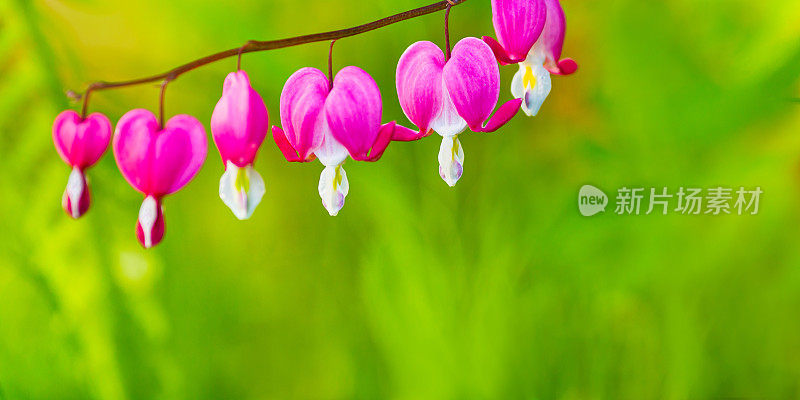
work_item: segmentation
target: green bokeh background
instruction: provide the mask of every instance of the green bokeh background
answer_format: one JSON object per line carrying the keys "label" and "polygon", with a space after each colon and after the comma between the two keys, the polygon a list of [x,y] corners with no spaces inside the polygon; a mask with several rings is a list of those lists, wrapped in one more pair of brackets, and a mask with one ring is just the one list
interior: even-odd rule
{"label": "green bokeh background", "polygon": [[[273,39],[351,26],[425,4],[423,0],[135,1],[1,0],[0,13],[0,399],[346,399],[611,399],[800,398],[800,102],[800,3],[794,0],[563,1],[569,23],[564,53],[580,62],[577,75],[553,78],[553,89],[538,118],[519,116],[497,134],[462,134],[466,155],[465,174],[455,189],[447,187],[437,175],[438,137],[391,145],[380,163],[346,163],[351,189],[345,207],[336,219],[326,215],[316,191],[321,164],[288,164],[268,138],[255,165],[267,182],[267,194],[251,220],[239,223],[216,196],[222,165],[211,141],[208,160],[194,181],[166,201],[167,237],[155,250],[141,250],[133,233],[141,198],[122,178],[109,152],[90,173],[93,207],[79,222],[68,219],[59,203],[69,171],[51,146],[52,118],[70,105],[63,93],[99,79],[119,80],[160,72],[186,61],[254,39]],[[577,189],[588,182],[613,194],[618,187],[762,187],[761,210],[757,216],[614,215],[580,216],[576,206]],[[441,12],[338,42],[335,66],[358,65],[372,74],[382,90],[385,119],[408,123],[398,105],[393,79],[398,56],[415,40],[443,41]],[[302,66],[326,67],[327,43],[247,55],[242,62],[277,123],[279,91],[290,74]],[[182,76],[168,89],[167,114],[190,113],[207,125],[225,75],[236,67],[231,58]],[[156,108],[158,88],[149,85],[95,94],[90,108],[115,120],[132,107]],[[452,10],[452,38],[492,34],[489,0],[471,0]],[[501,67],[504,102],[515,67]]]}

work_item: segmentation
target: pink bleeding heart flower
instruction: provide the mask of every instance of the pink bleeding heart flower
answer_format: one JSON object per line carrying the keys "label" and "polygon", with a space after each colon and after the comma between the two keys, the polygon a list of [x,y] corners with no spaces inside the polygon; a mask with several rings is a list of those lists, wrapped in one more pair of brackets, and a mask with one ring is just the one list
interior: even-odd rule
{"label": "pink bleeding heart flower", "polygon": [[256,154],[268,131],[268,114],[267,109],[261,97],[251,86],[247,73],[242,70],[228,74],[225,80],[222,95],[214,110],[211,120],[211,129],[213,138],[225,165],[225,171],[220,179],[219,196],[239,220],[249,219],[265,192],[265,185],[261,175],[252,167]]}
{"label": "pink bleeding heart flower", "polygon": [[342,207],[349,190],[349,183],[342,165],[348,156],[357,161],[378,161],[393,137],[402,138],[415,136],[415,132],[391,122],[381,125],[382,107],[380,91],[373,78],[359,67],[350,66],[342,69],[335,77],[332,88],[325,74],[316,68],[303,68],[294,73],[285,84],[280,98],[280,115],[283,128],[273,127],[273,138],[289,162],[308,162],[317,157],[325,167],[321,174],[318,189],[323,204],[331,216],[336,216]]}
{"label": "pink bleeding heart flower", "polygon": [[139,214],[136,230],[137,238],[146,249],[154,246],[162,240],[165,229],[162,202],[163,197],[181,189],[195,176],[204,162],[207,152],[207,140],[203,125],[190,115],[178,115],[171,118],[163,128],[159,126],[159,122],[149,110],[137,109],[128,112],[122,117],[117,125],[113,141],[113,150],[117,164],[123,176],[131,186],[145,195]]}
{"label": "pink bleeding heart flower", "polygon": [[65,192],[62,197],[62,208],[73,218],[78,218],[86,212],[90,205],[90,193],[85,174],[85,170],[97,162],[108,147],[111,137],[111,123],[105,115],[98,113],[94,113],[83,119],[76,111],[68,110],[62,112],[56,117],[53,127],[53,140],[56,150],[64,161],[72,167]]}
{"label": "pink bleeding heart flower", "polygon": [[[519,70],[513,78],[511,89],[514,96],[523,100],[521,106],[524,112],[530,116],[535,116],[551,90],[551,79],[550,74],[567,75],[574,73],[577,69],[577,63],[570,58],[560,59],[562,50],[566,26],[565,16],[559,0],[492,0],[493,20],[500,44],[489,37],[483,37],[484,41],[491,46],[498,60],[502,63],[519,63]],[[515,43],[519,43],[525,37],[525,44],[530,37],[529,33],[539,30],[540,34],[528,51],[524,60],[520,60],[517,51],[511,56],[504,40],[511,38],[519,38]],[[546,12],[543,26],[539,20],[531,21],[531,9],[535,7],[539,9],[542,5]]]}
{"label": "pink bleeding heart flower", "polygon": [[506,102],[491,116],[499,98],[500,84],[499,69],[492,51],[487,44],[476,38],[467,37],[457,43],[449,60],[445,60],[445,55],[434,43],[426,41],[414,43],[403,53],[398,64],[396,82],[401,107],[406,115],[419,129],[418,135],[433,130],[443,137],[439,152],[440,176],[449,185],[453,187],[463,173],[464,154],[458,136],[468,126],[474,132],[493,132],[510,120],[518,111],[521,100],[517,99]]}

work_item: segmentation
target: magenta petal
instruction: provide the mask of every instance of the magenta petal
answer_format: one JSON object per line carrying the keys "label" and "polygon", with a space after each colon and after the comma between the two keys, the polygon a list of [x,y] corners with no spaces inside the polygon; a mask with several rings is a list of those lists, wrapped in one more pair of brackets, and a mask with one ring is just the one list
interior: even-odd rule
{"label": "magenta petal", "polygon": [[392,135],[392,141],[414,141],[428,136],[434,131],[430,129],[424,132],[422,131],[416,131],[401,125],[396,124]]}
{"label": "magenta petal", "polygon": [[356,159],[356,160],[373,162],[378,161],[392,140],[394,131],[397,125],[394,121],[388,123],[381,126],[378,136],[372,148],[369,157],[362,159]]}
{"label": "magenta petal", "polygon": [[137,109],[128,112],[119,120],[113,142],[113,148],[118,167],[127,181],[137,190],[147,195],[161,196],[173,193],[187,184],[200,169],[207,153],[207,141],[203,125],[193,117],[186,115],[177,115],[169,120],[163,130],[159,130],[158,122],[151,112],[141,109]]}
{"label": "magenta petal", "polygon": [[495,113],[481,130],[481,132],[489,133],[495,131],[504,125],[514,117],[520,109],[522,99],[512,99],[501,106]]}
{"label": "magenta petal", "polygon": [[491,49],[495,56],[495,57],[500,64],[505,65],[519,63],[525,59],[512,59],[510,55],[506,52],[502,45],[493,38],[488,36],[483,36],[482,39]]}
{"label": "magenta petal", "polygon": [[381,125],[382,106],[380,93],[377,85],[370,75],[358,67],[349,66],[342,69],[335,77],[333,87],[325,104],[325,113],[330,131],[334,138],[346,148],[353,159],[366,159],[378,136]]}
{"label": "magenta petal", "polygon": [[113,150],[117,164],[124,178],[137,190],[143,193],[150,193],[151,184],[150,183],[152,151],[150,147],[159,129],[159,124],[155,116],[149,111],[142,109],[135,109],[128,112],[118,121],[113,141]]}
{"label": "magenta petal", "polygon": [[546,18],[546,8],[543,0],[492,0],[493,23],[498,40],[511,60],[523,60],[539,37],[544,27]]}
{"label": "magenta petal", "polygon": [[418,126],[421,132],[428,132],[431,127],[431,123],[438,115],[442,105],[442,75],[445,62],[445,57],[440,48],[430,41],[419,41],[408,47],[399,60],[396,75],[396,84],[400,105],[405,114],[411,122]]}
{"label": "magenta petal", "polygon": [[324,130],[320,128],[322,112],[329,90],[328,78],[319,69],[308,68],[302,68],[291,75],[284,86],[280,100],[280,115],[285,137],[298,154],[301,160],[312,160],[311,155],[322,143]]}
{"label": "magenta petal", "polygon": [[286,159],[290,162],[304,162],[313,160],[313,153],[308,160],[301,159],[298,155],[297,152],[288,141],[283,130],[277,126],[273,126],[272,129],[273,138],[276,144],[279,148]]}
{"label": "magenta petal", "polygon": [[254,162],[257,151],[266,136],[269,127],[267,109],[261,97],[251,86],[247,73],[242,70],[228,74],[225,80],[222,95],[214,110],[211,120],[211,128],[213,139],[222,157],[223,165],[230,161],[238,167],[244,167]]}
{"label": "magenta petal", "polygon": [[481,131],[483,123],[491,114],[499,99],[499,69],[493,53],[489,46],[478,38],[468,37],[459,41],[453,49],[452,56],[445,66],[444,71],[444,82],[449,94],[458,113],[467,123],[473,131]]}
{"label": "magenta petal", "polygon": [[549,72],[560,75],[569,75],[573,73],[578,69],[578,65],[574,60],[569,58],[565,58],[558,61],[556,67],[554,68],[546,62],[545,65]]}
{"label": "magenta petal", "polygon": [[72,110],[67,110],[60,113],[54,121],[52,133],[54,145],[62,159],[69,165],[84,169],[96,163],[108,147],[111,137],[111,123],[105,115],[98,113],[93,113],[83,120],[78,113]]}
{"label": "magenta petal", "polygon": [[545,53],[546,58],[545,63],[545,68],[552,73],[562,75],[568,75],[577,71],[577,63],[570,59],[560,60],[565,35],[566,25],[566,19],[559,0],[544,0],[547,8],[547,18],[545,26],[540,38],[540,41]]}

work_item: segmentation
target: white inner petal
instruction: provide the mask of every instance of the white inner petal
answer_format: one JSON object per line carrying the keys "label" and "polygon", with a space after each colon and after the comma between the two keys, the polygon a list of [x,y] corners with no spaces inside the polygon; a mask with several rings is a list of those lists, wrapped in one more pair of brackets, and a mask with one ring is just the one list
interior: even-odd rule
{"label": "white inner petal", "polygon": [[522,78],[524,71],[523,63],[519,63],[519,70],[515,74],[512,80],[511,87],[511,92],[513,97],[519,99],[523,97],[524,91],[522,80]]}
{"label": "white inner petal", "polygon": [[454,136],[464,131],[467,126],[467,122],[458,114],[443,80],[443,94],[442,107],[438,115],[435,117],[431,123],[431,128],[442,136]]}
{"label": "white inner petal", "polygon": [[244,168],[240,168],[228,160],[226,170],[220,180],[219,195],[223,203],[227,205],[238,219],[243,220],[250,218],[265,193],[265,185],[263,180],[259,173],[250,164]]}
{"label": "white inner petal", "polygon": [[441,177],[449,186],[453,187],[461,177],[463,172],[464,153],[463,148],[457,136],[442,137],[442,140],[438,156],[439,166],[439,172]]}
{"label": "white inner petal", "polygon": [[346,173],[341,164],[333,166],[326,166],[320,176],[318,191],[324,206],[331,216],[336,216],[344,205],[345,199],[349,191],[349,184]]}
{"label": "white inner petal", "polygon": [[314,151],[314,153],[325,166],[335,166],[343,163],[349,154],[346,148],[333,137],[324,115],[320,115],[318,122],[319,126],[318,128],[324,138],[319,148]]}
{"label": "white inner petal", "polygon": [[151,196],[147,196],[144,200],[139,211],[138,221],[143,231],[145,249],[152,247],[152,231],[157,218],[157,209],[158,205],[156,200]]}
{"label": "white inner petal", "polygon": [[68,179],[66,190],[67,195],[70,201],[70,211],[73,218],[78,218],[80,215],[80,200],[83,193],[84,185],[84,177],[80,170],[76,167],[73,167]]}
{"label": "white inner petal", "polygon": [[526,115],[535,117],[551,90],[551,79],[549,71],[544,66],[545,57],[541,51],[534,49],[529,54],[527,59],[519,64],[519,70],[515,75],[513,80],[511,89],[514,96],[522,99],[521,108]]}

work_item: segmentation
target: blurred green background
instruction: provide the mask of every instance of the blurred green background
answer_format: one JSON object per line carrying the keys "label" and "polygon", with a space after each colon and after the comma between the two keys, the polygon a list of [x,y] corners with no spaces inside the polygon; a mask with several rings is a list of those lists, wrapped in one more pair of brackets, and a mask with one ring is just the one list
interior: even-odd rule
{"label": "blurred green background", "polygon": [[[394,143],[379,163],[346,163],[352,191],[339,217],[328,217],[316,192],[321,164],[287,164],[268,138],[255,165],[267,183],[267,194],[251,220],[239,223],[216,195],[223,164],[210,141],[208,161],[192,184],[166,200],[167,235],[163,243],[149,252],[141,249],[133,233],[141,198],[122,178],[109,152],[89,174],[94,204],[82,220],[70,221],[59,205],[69,171],[51,143],[51,124],[58,111],[72,106],[63,93],[94,80],[120,80],[161,72],[191,59],[257,39],[273,39],[351,26],[426,4],[425,0],[368,1],[340,0],[202,2],[185,0],[98,1],[2,0],[0,10],[0,399],[348,399],[611,399],[800,398],[800,90],[800,4],[795,0],[627,0],[593,1],[563,0],[569,26],[564,53],[582,66],[575,76],[553,78],[553,90],[537,118],[518,117],[497,134],[462,134],[466,155],[465,174],[455,189],[447,187],[437,175],[438,136],[415,143]],[[620,187],[762,187],[761,210],[757,216],[614,215],[580,216],[576,206],[577,190],[588,182],[613,194]],[[336,68],[357,64],[372,74],[382,90],[385,119],[408,123],[398,105],[393,81],[397,59],[417,39],[443,43],[443,14],[437,13],[338,42],[335,53]],[[290,73],[303,66],[326,67],[327,43],[246,55],[243,64],[277,124],[279,92]],[[235,58],[186,74],[169,86],[167,114],[190,113],[207,125],[226,73],[235,69]],[[95,94],[90,108],[117,120],[129,108],[157,108],[156,84]],[[489,0],[471,0],[452,10],[452,38],[493,34]],[[504,102],[516,67],[501,67]]]}

